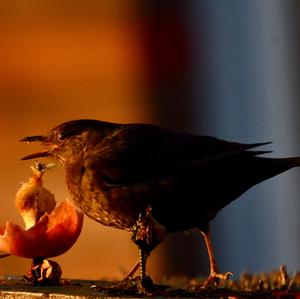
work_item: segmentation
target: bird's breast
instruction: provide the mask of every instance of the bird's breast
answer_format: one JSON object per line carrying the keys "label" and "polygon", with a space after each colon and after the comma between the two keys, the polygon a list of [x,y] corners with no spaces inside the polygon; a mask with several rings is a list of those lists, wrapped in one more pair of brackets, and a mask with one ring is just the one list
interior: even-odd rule
{"label": "bird's breast", "polygon": [[109,187],[104,184],[100,179],[91,172],[86,171],[79,166],[69,165],[69,167],[66,171],[66,180],[68,188],[72,196],[74,203],[89,217],[101,223],[101,224],[118,228],[128,230],[135,224],[138,219],[139,213],[143,210],[146,205],[143,196],[137,196],[143,191],[137,192],[137,189],[142,189],[142,187],[127,186]]}

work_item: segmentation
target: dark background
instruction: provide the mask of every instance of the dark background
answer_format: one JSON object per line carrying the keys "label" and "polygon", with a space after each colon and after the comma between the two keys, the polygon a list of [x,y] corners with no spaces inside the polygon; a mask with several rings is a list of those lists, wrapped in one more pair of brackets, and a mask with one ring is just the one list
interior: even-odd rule
{"label": "dark background", "polygon": [[[246,142],[275,141],[267,149],[275,150],[272,156],[300,155],[299,123],[299,21],[300,11],[298,1],[268,0],[135,1],[131,0],[25,1],[10,1],[0,2],[0,143],[1,170],[0,175],[0,222],[4,225],[7,220],[21,224],[21,219],[14,207],[14,195],[21,182],[26,180],[30,173],[30,162],[19,162],[20,157],[37,150],[37,146],[21,144],[17,140],[27,135],[44,133],[60,122],[80,118],[92,118],[118,122],[143,122],[160,124],[177,130],[212,135],[225,139]],[[292,170],[252,189],[221,212],[213,222],[213,241],[217,258],[222,271],[233,271],[236,275],[247,269],[254,272],[271,270],[284,263],[290,272],[300,268],[299,203],[299,170]],[[76,245],[67,253],[56,259],[62,265],[64,277],[121,279],[138,257],[136,248],[130,241],[127,233],[102,226],[85,218],[84,229]],[[150,274],[158,281],[166,276],[185,274],[192,276],[208,272],[208,262],[201,238],[194,232],[173,235],[154,252],[149,261]],[[45,183],[56,195],[57,200],[63,200],[69,196],[64,183],[62,168],[48,174]],[[13,256],[0,261],[0,273],[25,274],[30,261]]]}

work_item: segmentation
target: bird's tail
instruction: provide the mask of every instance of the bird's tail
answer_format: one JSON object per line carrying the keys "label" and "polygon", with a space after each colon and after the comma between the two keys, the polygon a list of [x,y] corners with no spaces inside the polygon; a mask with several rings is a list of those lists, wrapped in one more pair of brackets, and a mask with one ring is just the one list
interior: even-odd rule
{"label": "bird's tail", "polygon": [[281,158],[279,159],[283,161],[282,162],[291,168],[300,166],[300,157],[291,157],[287,158]]}
{"label": "bird's tail", "polygon": [[265,157],[256,156],[251,162],[250,171],[252,174],[255,173],[255,175],[252,175],[251,183],[252,187],[253,185],[275,176],[288,170],[294,167],[296,167],[300,166],[300,157],[277,158]]}

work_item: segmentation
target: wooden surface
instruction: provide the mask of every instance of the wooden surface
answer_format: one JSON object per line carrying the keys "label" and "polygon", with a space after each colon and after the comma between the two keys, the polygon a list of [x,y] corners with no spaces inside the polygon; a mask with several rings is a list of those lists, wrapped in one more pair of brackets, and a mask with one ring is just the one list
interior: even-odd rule
{"label": "wooden surface", "polygon": [[[58,286],[35,286],[28,282],[23,279],[23,277],[17,277],[15,276],[11,277],[2,277],[0,284],[0,298],[6,298],[29,299],[34,298],[69,299],[73,299],[90,298],[88,299],[105,297],[108,298],[105,293],[100,291],[96,289],[91,289],[91,286],[96,283],[92,281],[74,280],[62,280],[62,284]],[[103,286],[105,286],[105,282],[99,283]]]}
{"label": "wooden surface", "polygon": [[[158,291],[154,294],[141,293],[134,284],[124,285],[115,282],[99,281],[77,280],[61,280],[61,284],[57,286],[34,286],[22,277],[15,276],[0,277],[0,298],[19,299],[31,299],[39,298],[62,299],[75,299],[114,298],[146,298],[144,297],[167,298],[173,297],[180,298],[233,298],[237,299],[250,298],[274,298],[278,299],[285,298],[300,298],[300,294],[299,289],[295,290],[280,290],[246,291],[236,290],[229,288],[215,288],[194,292],[190,290],[178,289],[167,286],[158,286]],[[96,284],[98,288],[93,288]]]}

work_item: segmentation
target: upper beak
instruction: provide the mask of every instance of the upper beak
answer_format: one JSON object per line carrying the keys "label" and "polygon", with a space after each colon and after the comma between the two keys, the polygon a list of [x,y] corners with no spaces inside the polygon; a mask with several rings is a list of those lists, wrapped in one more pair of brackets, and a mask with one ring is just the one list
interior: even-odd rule
{"label": "upper beak", "polygon": [[[41,135],[38,135],[34,136],[28,136],[19,140],[22,142],[42,142],[46,141],[46,136]],[[47,150],[46,150],[26,156],[20,159],[22,160],[26,160],[49,156],[49,151]]]}
{"label": "upper beak", "polygon": [[46,141],[46,136],[42,135],[37,135],[33,136],[28,136],[24,138],[23,138],[19,141],[24,142],[41,142]]}

